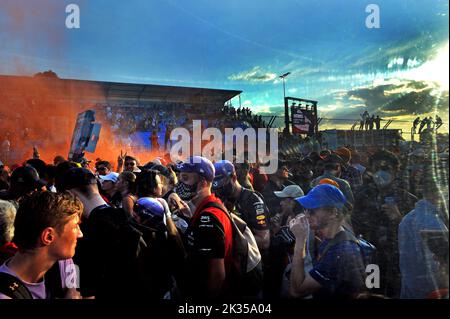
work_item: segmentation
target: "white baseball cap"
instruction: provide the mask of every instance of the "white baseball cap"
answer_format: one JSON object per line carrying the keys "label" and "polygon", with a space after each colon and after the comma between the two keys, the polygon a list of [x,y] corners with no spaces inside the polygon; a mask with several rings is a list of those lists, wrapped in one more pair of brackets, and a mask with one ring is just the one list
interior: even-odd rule
{"label": "white baseball cap", "polygon": [[119,174],[115,172],[112,172],[106,175],[100,175],[99,177],[102,182],[106,181],[110,181],[114,183],[116,183],[118,180]]}
{"label": "white baseball cap", "polygon": [[300,186],[296,185],[288,185],[290,186],[286,186],[282,191],[275,191],[274,193],[277,197],[286,198],[295,198],[299,197],[304,196],[304,193]]}

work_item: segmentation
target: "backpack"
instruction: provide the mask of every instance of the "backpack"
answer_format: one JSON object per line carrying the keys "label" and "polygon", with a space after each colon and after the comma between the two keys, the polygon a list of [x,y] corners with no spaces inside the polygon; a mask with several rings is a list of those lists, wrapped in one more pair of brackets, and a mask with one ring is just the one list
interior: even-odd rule
{"label": "backpack", "polygon": [[[127,298],[157,297],[161,298],[168,289],[170,278],[167,267],[164,263],[166,261],[164,257],[167,253],[165,250],[167,238],[165,232],[138,223],[122,209],[116,208],[109,208],[103,212],[101,208],[95,212],[97,219],[101,219],[103,223],[108,224],[109,234],[105,249],[108,259],[102,274],[106,280],[120,280],[119,286],[122,285],[128,289]],[[114,267],[110,267],[110,263],[114,264]]]}
{"label": "backpack", "polygon": [[360,236],[357,237],[350,231],[346,229],[340,233],[331,240],[328,243],[317,260],[318,261],[327,253],[329,249],[338,244],[345,241],[348,241],[356,243],[360,249],[364,266],[376,263],[376,253],[377,251],[375,246]]}
{"label": "backpack", "polygon": [[[177,276],[177,266],[184,262],[185,252],[183,245],[180,243],[181,239],[175,234],[168,229],[157,229],[145,223],[138,223],[134,218],[130,216],[121,208],[110,208],[102,214],[100,208],[98,216],[111,226],[114,231],[113,241],[108,243],[109,249],[114,255],[112,262],[116,265],[115,269],[120,269],[120,276],[127,276],[124,280],[126,285],[133,283],[132,291],[134,295],[129,294],[126,298],[131,298],[134,296],[140,298],[146,297],[160,299],[173,287],[173,281],[172,276]],[[167,220],[167,225],[172,221]]]}
{"label": "backpack", "polygon": [[[13,299],[34,299],[26,286],[25,286],[21,280],[7,273],[0,272],[0,293],[1,293]],[[66,292],[62,285],[59,262],[57,260],[53,265],[45,274],[45,285],[47,298],[53,299],[60,298],[64,298]]]}
{"label": "backpack", "polygon": [[263,286],[263,275],[261,259],[261,255],[255,239],[250,229],[243,220],[233,213],[229,213],[227,209],[222,205],[216,202],[209,202],[204,206],[202,210],[215,215],[214,211],[208,211],[208,209],[213,207],[219,209],[230,219],[232,230],[232,268],[229,273],[230,279],[229,281],[231,290],[237,295],[251,297],[255,297],[260,294]]}
{"label": "backpack", "polygon": [[0,293],[1,293],[13,299],[33,299],[32,295],[25,285],[16,277],[4,272],[0,272]]}

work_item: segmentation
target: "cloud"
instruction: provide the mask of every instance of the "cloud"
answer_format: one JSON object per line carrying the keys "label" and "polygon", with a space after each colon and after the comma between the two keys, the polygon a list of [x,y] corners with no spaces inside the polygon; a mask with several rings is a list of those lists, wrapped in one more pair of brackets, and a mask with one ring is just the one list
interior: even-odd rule
{"label": "cloud", "polygon": [[277,77],[276,73],[266,72],[259,67],[260,66],[256,66],[250,70],[245,71],[237,74],[233,74],[228,77],[229,80],[236,81],[258,82],[267,82],[275,80]]}
{"label": "cloud", "polygon": [[242,104],[243,107],[251,106],[252,105],[252,101],[250,100],[245,100]]}
{"label": "cloud", "polygon": [[376,86],[356,89],[348,92],[348,96],[349,100],[358,100],[363,101],[369,113],[379,113],[383,116],[395,116],[417,114],[426,114],[433,111],[444,112],[448,110],[449,102],[448,91],[441,91],[433,83],[421,81],[411,81],[405,80],[398,84],[384,84]]}

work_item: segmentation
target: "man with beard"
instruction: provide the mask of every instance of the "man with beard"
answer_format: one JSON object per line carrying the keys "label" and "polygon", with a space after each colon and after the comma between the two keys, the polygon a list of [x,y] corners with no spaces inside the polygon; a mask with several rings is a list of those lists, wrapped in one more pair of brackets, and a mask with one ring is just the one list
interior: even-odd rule
{"label": "man with beard", "polygon": [[[187,259],[185,282],[180,285],[187,298],[200,299],[214,299],[229,296],[229,281],[227,277],[232,265],[232,224],[226,213],[222,202],[211,193],[211,187],[215,173],[214,165],[208,159],[198,156],[193,156],[187,161],[179,165],[180,175],[176,191],[184,200],[190,200],[195,209],[186,232],[187,246],[188,255]],[[215,204],[222,207],[221,209],[210,205]]]}
{"label": "man with beard", "polygon": [[253,187],[250,176],[250,165],[247,160],[243,163],[235,163],[234,165],[237,177],[239,184],[247,189],[253,190]]}
{"label": "man with beard", "polygon": [[242,187],[237,178],[235,167],[230,161],[223,160],[214,164],[215,170],[215,177],[212,186],[212,190],[225,204],[229,211],[234,213],[246,222],[254,235],[261,253],[269,249],[270,239],[268,224],[269,213],[268,209],[260,195],[249,189]]}
{"label": "man with beard", "polygon": [[380,150],[371,156],[369,163],[372,180],[365,183],[356,195],[354,209],[351,220],[356,235],[361,234],[365,239],[374,244],[377,248],[377,262],[380,267],[381,277],[380,292],[389,297],[399,297],[400,281],[398,245],[397,230],[400,222],[405,215],[414,208],[417,198],[413,195],[399,187],[396,182],[396,178],[399,173],[400,167],[400,162],[396,155],[391,152],[384,150]]}

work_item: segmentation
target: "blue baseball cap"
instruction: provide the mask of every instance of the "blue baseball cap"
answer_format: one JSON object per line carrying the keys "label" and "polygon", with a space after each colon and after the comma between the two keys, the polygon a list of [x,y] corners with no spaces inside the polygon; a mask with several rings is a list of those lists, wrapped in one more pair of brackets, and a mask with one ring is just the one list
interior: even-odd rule
{"label": "blue baseball cap", "polygon": [[211,161],[206,158],[199,156],[192,156],[186,161],[182,163],[178,166],[180,172],[192,173],[193,172],[198,174],[204,177],[207,181],[212,182],[215,174],[215,170],[214,166]]}
{"label": "blue baseball cap", "polygon": [[136,204],[134,206],[134,210],[142,219],[144,221],[148,224],[149,223],[154,226],[158,226],[164,223],[164,215],[165,211],[163,206],[156,198],[144,197],[137,200]]}
{"label": "blue baseball cap", "polygon": [[230,177],[235,173],[235,168],[233,164],[229,161],[227,160],[222,160],[215,163],[214,164],[215,171],[215,175],[213,183],[213,189],[222,187],[230,181]]}
{"label": "blue baseball cap", "polygon": [[322,184],[315,187],[305,196],[300,197],[295,200],[305,208],[308,209],[314,209],[324,207],[332,207],[341,208],[345,205],[347,201],[343,193],[336,187],[332,185],[328,184]]}

